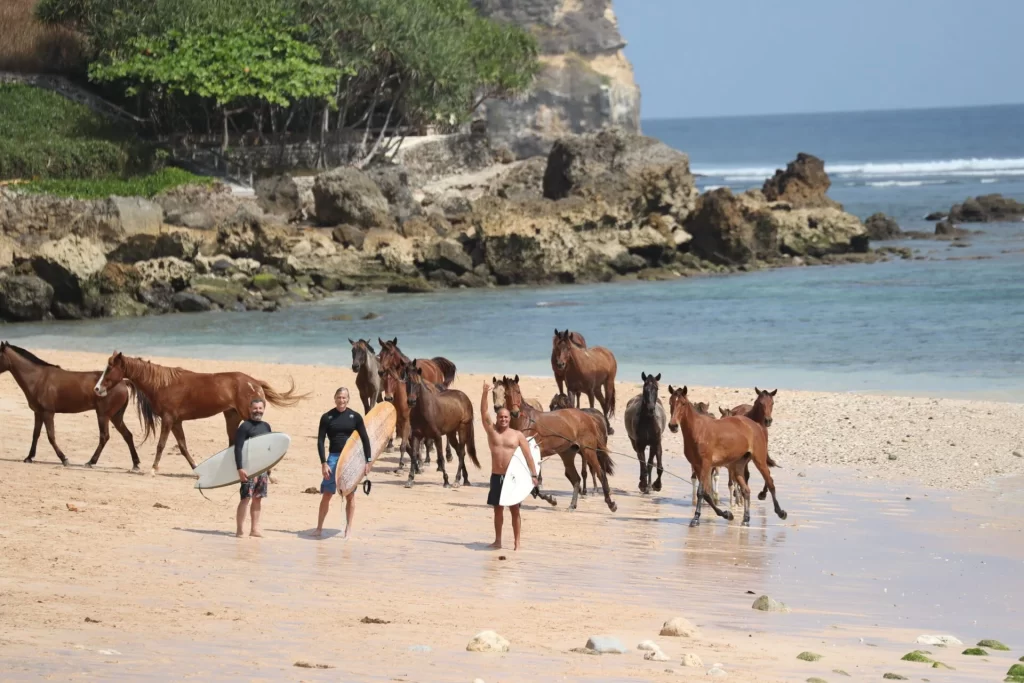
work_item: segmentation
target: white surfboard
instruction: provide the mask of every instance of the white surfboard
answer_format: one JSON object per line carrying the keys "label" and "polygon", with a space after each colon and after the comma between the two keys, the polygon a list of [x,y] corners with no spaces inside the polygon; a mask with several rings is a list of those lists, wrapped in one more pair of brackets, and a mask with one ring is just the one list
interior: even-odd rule
{"label": "white surfboard", "polygon": [[[274,467],[285,455],[291,443],[290,435],[275,432],[250,438],[243,444],[242,467],[250,477],[259,475]],[[193,488],[206,489],[213,489],[240,483],[234,457],[234,446],[230,446],[199,464],[193,472],[199,477]]]}
{"label": "white surfboard", "polygon": [[[527,498],[534,487],[529,467],[521,448],[517,447],[507,469],[499,500],[499,505],[504,506],[517,505]],[[527,438],[537,474],[541,472],[541,450],[533,438]]]}

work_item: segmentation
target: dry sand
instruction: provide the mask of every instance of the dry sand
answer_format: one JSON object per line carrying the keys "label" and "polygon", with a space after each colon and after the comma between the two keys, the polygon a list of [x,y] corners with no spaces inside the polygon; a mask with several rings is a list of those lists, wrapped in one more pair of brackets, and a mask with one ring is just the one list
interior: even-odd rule
{"label": "dry sand", "polygon": [[[33,417],[11,376],[0,376],[0,478],[0,679],[17,680],[88,678],[130,680],[209,679],[403,681],[697,680],[719,662],[733,681],[843,680],[833,669],[844,669],[856,680],[880,680],[886,671],[934,681],[999,680],[1024,649],[1019,605],[1024,585],[1020,490],[1024,485],[1024,404],[779,391],[770,440],[780,501],[790,514],[784,523],[755,499],[751,529],[718,519],[707,509],[700,529],[690,529],[690,483],[666,476],[661,494],[639,495],[637,461],[619,454],[611,482],[619,510],[612,515],[598,495],[582,499],[577,512],[567,512],[569,488],[559,465],[546,470],[545,487],[555,492],[559,507],[531,503],[524,507],[524,551],[489,551],[492,512],[486,506],[487,444],[476,430],[484,469],[470,467],[471,487],[444,489],[432,464],[407,491],[393,453],[381,457],[370,497],[358,494],[356,538],[341,539],[342,506],[332,508],[327,539],[310,539],[319,497],[301,492],[321,480],[314,442],[318,418],[338,385],[355,386],[348,368],[151,358],[198,371],[241,370],[284,387],[291,376],[312,398],[293,409],[268,408],[266,420],[293,437],[293,450],[276,470],[264,511],[265,539],[233,538],[236,488],[196,493],[185,460],[169,445],[158,477],[128,474],[128,450],[115,432],[97,468],[61,467],[43,436],[35,465],[24,465]],[[926,648],[956,672],[899,660],[923,633],[953,633],[969,645],[980,638],[1000,638],[1014,650],[984,658],[962,656],[959,648]],[[98,437],[93,414],[57,416],[57,438],[74,464],[86,462]],[[224,447],[220,417],[185,424],[189,447],[198,460]],[[471,654],[464,647],[482,629],[495,629],[513,644],[506,654]],[[631,650],[628,654],[595,656],[572,652],[595,634],[613,634]],[[750,401],[753,389],[689,388],[696,399],[724,406]],[[99,369],[106,359],[96,354],[33,350],[68,369]],[[665,432],[665,467],[688,479],[680,436]],[[682,615],[699,628],[695,638],[658,637],[661,624]],[[547,403],[554,391],[554,380],[523,378],[524,394]],[[764,614],[749,607],[762,592],[791,605],[790,614]],[[658,642],[672,661],[646,661],[635,646],[648,638]],[[466,375],[455,382],[477,404],[483,377]],[[619,416],[610,447],[620,454],[630,450]],[[155,450],[153,438],[138,449],[147,472]],[[698,654],[704,667],[681,667],[682,653]],[[638,386],[621,383],[618,413]],[[825,656],[814,664],[795,659],[805,649]],[[332,666],[329,670],[295,668],[297,660]],[[364,624],[362,617],[384,619],[388,624]]]}

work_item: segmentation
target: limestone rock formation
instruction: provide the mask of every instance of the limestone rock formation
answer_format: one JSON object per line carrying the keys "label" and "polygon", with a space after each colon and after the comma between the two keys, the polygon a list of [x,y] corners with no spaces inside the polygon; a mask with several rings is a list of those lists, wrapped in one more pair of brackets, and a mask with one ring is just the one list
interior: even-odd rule
{"label": "limestone rock formation", "polygon": [[788,164],[785,170],[777,170],[773,177],[765,181],[761,191],[769,202],[782,201],[789,203],[793,208],[829,208],[842,209],[841,205],[829,198],[826,194],[831,184],[822,160],[810,154],[799,153],[796,159]]}
{"label": "limestone rock formation", "polygon": [[640,131],[640,93],[630,64],[623,51],[626,44],[619,30],[611,0],[472,0],[482,14],[497,20],[511,22],[527,29],[538,39],[543,67],[530,94],[518,101],[488,101],[484,110],[489,134],[498,140],[506,140],[524,156],[545,152],[551,140],[567,133],[592,132],[609,125],[622,127],[632,132]]}

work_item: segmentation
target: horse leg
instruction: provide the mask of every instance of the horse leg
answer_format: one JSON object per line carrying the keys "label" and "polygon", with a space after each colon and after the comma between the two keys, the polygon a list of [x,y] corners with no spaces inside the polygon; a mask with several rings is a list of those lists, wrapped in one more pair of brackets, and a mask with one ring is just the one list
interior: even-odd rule
{"label": "horse leg", "polygon": [[750,491],[749,486],[745,479],[741,474],[739,465],[734,465],[729,468],[730,479],[734,480],[738,495],[742,498],[744,509],[744,513],[742,522],[742,526],[749,526],[750,522]]}
{"label": "horse leg", "polygon": [[636,442],[631,438],[631,444],[634,450],[640,466],[639,491],[643,494],[648,493],[647,484],[647,465],[645,461],[645,457],[644,448],[638,447]]}
{"label": "horse leg", "polygon": [[41,412],[35,412],[34,415],[35,420],[32,440],[29,453],[23,462],[28,463],[33,462],[36,454],[38,440],[40,436],[43,424],[43,417]]}
{"label": "horse leg", "polygon": [[[230,446],[234,445],[237,429],[241,421],[239,413],[234,409],[229,409],[223,413],[225,420],[226,429],[228,440],[228,445]],[[182,435],[182,441],[184,438]]]}
{"label": "horse leg", "polygon": [[719,489],[719,467],[712,468],[711,477],[711,492],[710,494],[716,505],[721,503],[720,502],[718,491]]}
{"label": "horse leg", "polygon": [[54,413],[44,413],[43,420],[46,430],[49,442],[53,448],[64,467],[68,465],[68,460],[58,446],[55,438],[54,419]]}
{"label": "horse leg", "polygon": [[[456,473],[456,486],[460,483],[459,474],[461,471],[462,479],[462,484],[469,486],[468,471],[465,461],[467,450],[467,442],[468,436],[466,428],[463,426],[461,436],[455,440],[455,450],[458,456],[459,466]],[[451,444],[451,438],[447,443]]]}
{"label": "horse leg", "polygon": [[[442,456],[442,437],[439,436],[433,439],[428,439],[427,443],[433,442],[435,446],[437,458],[437,471],[441,472],[443,476],[443,487],[447,488],[450,487],[449,478],[445,468],[445,460]],[[456,479],[456,486],[457,484],[457,477]]]}
{"label": "horse leg", "polygon": [[452,462],[453,458],[452,446],[450,437],[447,437],[446,440],[445,457],[448,462]]}
{"label": "horse leg", "polygon": [[97,464],[99,457],[110,437],[109,432],[109,417],[103,414],[101,410],[97,409],[97,418],[100,436],[98,445],[91,459],[86,464],[87,467],[91,467]]}
{"label": "horse leg", "polygon": [[420,471],[418,455],[419,440],[411,437],[407,440],[404,439],[403,450],[407,442],[409,446],[410,464],[409,476],[404,488],[411,488],[414,484],[414,478],[416,473]]}
{"label": "horse leg", "polygon": [[[588,464],[583,453],[580,453],[581,459],[580,473],[581,477],[581,488],[580,495],[584,497],[588,496],[587,481],[587,470]],[[594,488],[596,491],[596,480],[595,482]]]}
{"label": "horse leg", "polygon": [[781,508],[777,499],[774,482],[768,466],[766,456],[763,460],[756,457],[753,458],[755,466],[764,478],[766,487],[770,491],[773,501],[775,511],[778,517],[783,520],[787,519],[788,513]]}
{"label": "horse leg", "polygon": [[184,433],[181,423],[176,421],[172,425],[171,429],[173,433],[180,451],[187,461],[192,470],[196,469],[196,464],[188,451]]}
{"label": "horse leg", "polygon": [[[597,401],[600,406],[602,414],[605,418],[607,426],[607,431],[608,435],[613,435],[614,431],[608,418],[608,397],[606,391],[600,384],[595,387],[595,393]],[[593,409],[594,401],[592,396],[590,403]]]}
{"label": "horse leg", "polygon": [[579,481],[580,477],[576,470],[574,462],[576,451],[576,446],[570,451],[568,459],[563,456],[563,462],[565,466],[565,475],[572,485],[573,491],[572,499],[568,509],[574,511],[577,507],[580,489],[580,485]]}
{"label": "horse leg", "polygon": [[657,469],[658,476],[652,487],[655,492],[660,492],[662,489],[662,476],[664,471],[663,464],[663,456],[662,445],[660,439],[656,444],[652,445],[652,452],[656,449]]}
{"label": "horse leg", "polygon": [[169,419],[161,419],[161,428],[160,435],[158,439],[156,454],[151,471],[151,475],[155,475],[158,471],[160,461],[170,432]]}
{"label": "horse leg", "polygon": [[698,480],[696,470],[691,464],[691,474],[692,496],[692,501],[691,503],[692,507],[697,507],[699,499],[698,496]]}
{"label": "horse leg", "polygon": [[111,418],[115,428],[122,436],[128,446],[132,460],[133,466],[131,471],[136,473],[140,471],[140,459],[136,450],[132,433],[124,423],[123,417],[127,407],[127,403]]}
{"label": "horse leg", "polygon": [[702,464],[700,480],[701,484],[704,489],[704,498],[715,512],[719,516],[731,521],[734,519],[733,512],[719,508],[717,500],[707,492],[707,485],[711,478],[711,465],[709,461]]}
{"label": "horse leg", "polygon": [[599,449],[595,452],[594,459],[596,463],[592,463],[592,468],[598,469],[600,473],[600,477],[605,501],[609,508],[613,513],[617,511],[617,504],[611,499],[610,492],[610,488],[607,477],[607,473],[600,467],[599,463],[600,461],[599,454],[604,453],[607,457],[607,452],[603,449]]}

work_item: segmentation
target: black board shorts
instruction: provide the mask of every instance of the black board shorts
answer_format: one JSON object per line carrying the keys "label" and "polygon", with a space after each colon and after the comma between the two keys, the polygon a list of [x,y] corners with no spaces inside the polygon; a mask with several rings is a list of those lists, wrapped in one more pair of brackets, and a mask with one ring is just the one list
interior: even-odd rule
{"label": "black board shorts", "polygon": [[490,506],[498,506],[505,476],[504,474],[492,474],[490,478],[489,493],[488,492],[487,503]]}

